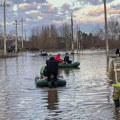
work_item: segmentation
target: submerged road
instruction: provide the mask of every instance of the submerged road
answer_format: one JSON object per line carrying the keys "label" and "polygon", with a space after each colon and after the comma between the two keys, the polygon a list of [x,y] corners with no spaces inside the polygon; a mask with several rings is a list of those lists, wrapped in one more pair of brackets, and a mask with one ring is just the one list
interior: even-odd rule
{"label": "submerged road", "polygon": [[[39,73],[40,68],[50,56],[45,56],[45,57],[34,55],[37,53],[25,52],[17,57],[9,58],[0,58],[0,120],[120,120],[120,115],[119,110],[115,110],[111,95],[112,91],[111,87],[108,87],[107,80],[108,80],[107,75],[106,68],[107,70],[106,61],[106,56],[105,51],[83,51],[79,55],[75,54],[74,61],[80,62],[80,65],[78,69],[60,69],[59,72],[60,75],[63,75],[67,82],[66,87],[50,89],[48,88],[36,88],[34,81],[34,79]],[[73,56],[69,57],[73,60]],[[51,54],[56,54],[55,52]],[[64,55],[61,56],[64,57]]]}

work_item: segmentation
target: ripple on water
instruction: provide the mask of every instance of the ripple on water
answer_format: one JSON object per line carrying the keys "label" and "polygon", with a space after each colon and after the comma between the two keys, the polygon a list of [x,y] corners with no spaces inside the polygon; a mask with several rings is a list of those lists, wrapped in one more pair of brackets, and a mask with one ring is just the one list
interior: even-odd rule
{"label": "ripple on water", "polygon": [[[65,78],[67,82],[66,87],[60,88],[51,89],[47,88],[36,88],[34,79],[36,75],[39,75],[39,70],[40,68],[50,56],[42,57],[40,56],[32,57],[33,53],[26,52],[22,55],[16,58],[0,59],[0,117],[1,120],[119,120],[120,116],[120,110],[115,111],[113,102],[111,98],[111,90],[108,90],[107,80],[106,63],[106,57],[103,51],[83,51],[78,57],[75,53],[74,61],[79,61],[80,63],[79,69],[62,69],[58,72]],[[64,57],[64,55],[61,56]],[[57,53],[52,53],[55,54]],[[72,60],[72,56],[71,57]]]}

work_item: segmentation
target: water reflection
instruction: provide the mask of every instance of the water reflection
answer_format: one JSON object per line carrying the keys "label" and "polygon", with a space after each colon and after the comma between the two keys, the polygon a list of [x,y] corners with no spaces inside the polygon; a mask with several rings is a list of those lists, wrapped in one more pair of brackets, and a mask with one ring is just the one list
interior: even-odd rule
{"label": "water reflection", "polygon": [[56,110],[58,107],[58,93],[57,89],[48,89],[48,96],[47,101],[48,99],[48,104],[47,108],[51,110]]}
{"label": "water reflection", "polygon": [[74,62],[74,54],[71,55],[72,58],[72,62]]}
{"label": "water reflection", "polygon": [[7,73],[7,67],[6,58],[4,61],[4,66],[5,70],[4,68],[5,72],[5,76],[6,78],[8,74]]}
{"label": "water reflection", "polygon": [[119,108],[115,108],[114,111],[114,120],[120,120],[120,109]]}
{"label": "water reflection", "polygon": [[[17,58],[0,59],[0,116],[0,120],[58,120],[60,119],[69,120],[120,120],[120,110],[115,111],[113,101],[111,96],[112,92],[107,89],[107,80],[108,80],[107,76],[106,67],[107,67],[105,51],[83,51],[82,54],[74,55],[74,61],[80,62],[80,68],[75,69],[75,68],[60,69],[60,73],[67,82],[66,87],[50,89],[48,88],[36,88],[34,81],[35,76],[39,73],[40,68],[50,56],[43,57],[39,56],[33,57],[32,58],[31,53],[27,52]],[[72,54],[71,57],[72,60]]]}
{"label": "water reflection", "polygon": [[61,68],[59,69],[59,73],[60,75],[65,74],[67,76],[68,76],[72,73],[73,75],[75,70],[79,70],[81,68],[77,67],[75,68]]}
{"label": "water reflection", "polygon": [[70,73],[70,69],[64,69],[64,73],[67,75],[71,74]]}
{"label": "water reflection", "polygon": [[109,56],[106,56],[106,61],[107,73],[109,69]]}

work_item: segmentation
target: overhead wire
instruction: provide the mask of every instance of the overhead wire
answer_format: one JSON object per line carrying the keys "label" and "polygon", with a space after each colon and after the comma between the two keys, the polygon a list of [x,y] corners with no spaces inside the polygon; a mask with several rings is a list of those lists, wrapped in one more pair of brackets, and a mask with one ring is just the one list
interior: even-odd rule
{"label": "overhead wire", "polygon": [[[102,2],[97,8],[96,10],[95,8],[95,10],[92,14],[96,13],[98,10],[103,4]],[[87,17],[88,22],[89,20],[89,18],[91,17]]]}
{"label": "overhead wire", "polygon": [[[96,13],[103,4],[103,1],[92,13],[92,14]],[[87,22],[87,24],[92,23],[92,21],[90,21],[90,16],[89,16],[85,18]],[[85,26],[86,28],[86,25]]]}

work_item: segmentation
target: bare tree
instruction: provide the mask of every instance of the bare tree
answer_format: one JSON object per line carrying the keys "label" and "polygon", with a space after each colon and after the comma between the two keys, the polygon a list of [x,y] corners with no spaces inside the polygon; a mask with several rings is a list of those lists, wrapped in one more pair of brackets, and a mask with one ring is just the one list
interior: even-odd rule
{"label": "bare tree", "polygon": [[98,48],[104,48],[105,47],[105,43],[103,42],[105,37],[105,34],[103,30],[100,26],[97,25],[94,30],[94,34],[95,38],[93,39],[96,39],[96,45],[94,45]]}
{"label": "bare tree", "polygon": [[58,39],[58,33],[55,25],[51,25],[51,36],[52,48],[56,48],[57,47]]}
{"label": "bare tree", "polygon": [[112,44],[111,47],[113,48],[114,47],[119,48],[120,47],[120,43],[119,39],[120,35],[120,25],[118,21],[110,21],[108,24],[108,29],[109,27],[108,31],[109,29],[109,38],[112,43],[113,43],[114,40],[117,44]]}
{"label": "bare tree", "polygon": [[65,42],[66,50],[71,49],[71,26],[66,23],[64,25],[63,23],[60,29],[60,36],[64,37],[65,38]]}

